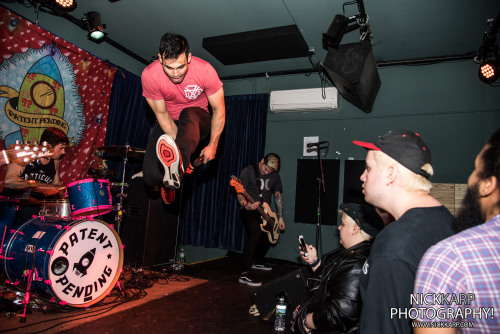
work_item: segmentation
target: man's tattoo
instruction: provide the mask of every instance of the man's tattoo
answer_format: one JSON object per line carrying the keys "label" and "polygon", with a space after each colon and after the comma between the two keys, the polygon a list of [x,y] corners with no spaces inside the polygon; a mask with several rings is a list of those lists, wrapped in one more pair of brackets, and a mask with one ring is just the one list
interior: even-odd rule
{"label": "man's tattoo", "polygon": [[283,200],[280,192],[276,192],[275,195],[275,203],[277,211],[277,214],[278,218],[284,217],[283,216]]}

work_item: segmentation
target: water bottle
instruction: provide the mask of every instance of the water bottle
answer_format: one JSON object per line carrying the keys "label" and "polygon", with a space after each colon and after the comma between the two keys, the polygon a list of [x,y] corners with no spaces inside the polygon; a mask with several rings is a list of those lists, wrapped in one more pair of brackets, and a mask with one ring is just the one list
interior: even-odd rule
{"label": "water bottle", "polygon": [[276,306],[275,313],[276,313],[275,318],[274,326],[274,330],[279,331],[283,331],[285,330],[286,320],[286,315],[287,305],[285,301],[284,297],[279,297],[278,302]]}

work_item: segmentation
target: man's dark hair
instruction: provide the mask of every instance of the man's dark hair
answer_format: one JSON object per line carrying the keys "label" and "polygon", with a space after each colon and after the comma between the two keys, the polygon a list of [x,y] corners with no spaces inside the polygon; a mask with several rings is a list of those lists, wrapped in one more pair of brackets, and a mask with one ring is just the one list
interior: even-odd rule
{"label": "man's dark hair", "polygon": [[55,128],[46,128],[42,134],[40,140],[41,143],[46,142],[52,146],[53,148],[57,145],[62,143],[63,144],[69,144],[69,141],[67,136],[62,130]]}
{"label": "man's dark hair", "polygon": [[500,181],[500,129],[497,129],[490,138],[487,143],[486,148],[482,155],[482,161],[483,165],[481,170],[478,174],[479,178],[484,180],[486,178],[492,177],[492,176],[496,177],[497,181]]}
{"label": "man's dark hair", "polygon": [[186,38],[180,35],[171,33],[166,33],[161,39],[159,48],[159,52],[161,56],[166,59],[177,59],[183,52],[187,57],[189,54],[189,44]]}

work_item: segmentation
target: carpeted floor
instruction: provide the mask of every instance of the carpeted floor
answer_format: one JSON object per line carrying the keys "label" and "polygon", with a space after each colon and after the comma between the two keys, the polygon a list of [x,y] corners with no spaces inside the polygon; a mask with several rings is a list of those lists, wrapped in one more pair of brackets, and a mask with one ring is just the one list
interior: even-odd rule
{"label": "carpeted floor", "polygon": [[[252,294],[253,288],[238,282],[240,261],[239,257],[230,256],[220,259],[194,265],[187,265],[179,274],[160,267],[150,272],[146,269],[140,273],[134,272],[123,285],[122,292],[115,288],[111,295],[87,309],[73,308],[50,307],[44,310],[40,306],[27,315],[25,324],[19,322],[19,316],[4,311],[5,318],[0,321],[0,333],[139,333],[233,333],[237,330],[239,334],[254,333],[274,333],[272,323],[262,321],[260,317],[254,317],[248,313],[249,308],[254,302]],[[271,261],[273,271],[255,271],[254,275],[266,284],[297,269],[297,265],[289,262]],[[127,269],[121,276],[127,276]]]}

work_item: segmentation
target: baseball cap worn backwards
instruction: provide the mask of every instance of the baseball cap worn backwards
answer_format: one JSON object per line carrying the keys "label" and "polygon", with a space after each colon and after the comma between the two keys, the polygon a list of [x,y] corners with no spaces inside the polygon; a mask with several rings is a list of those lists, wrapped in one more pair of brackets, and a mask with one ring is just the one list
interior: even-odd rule
{"label": "baseball cap worn backwards", "polygon": [[358,226],[365,232],[374,238],[383,228],[384,224],[381,218],[375,210],[370,206],[362,204],[354,203],[341,203],[340,209],[353,219]]}
{"label": "baseball cap worn backwards", "polygon": [[353,141],[354,144],[370,150],[375,150],[383,152],[411,171],[428,179],[431,175],[421,168],[427,163],[431,164],[431,154],[430,149],[425,143],[418,133],[405,130],[393,130],[379,137],[374,143],[370,143],[358,141]]}

